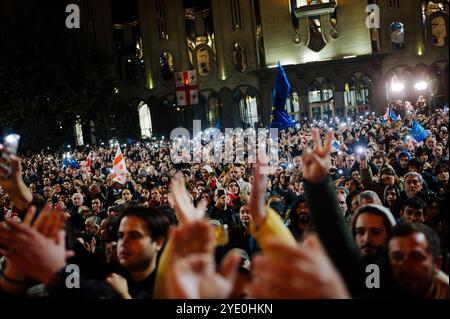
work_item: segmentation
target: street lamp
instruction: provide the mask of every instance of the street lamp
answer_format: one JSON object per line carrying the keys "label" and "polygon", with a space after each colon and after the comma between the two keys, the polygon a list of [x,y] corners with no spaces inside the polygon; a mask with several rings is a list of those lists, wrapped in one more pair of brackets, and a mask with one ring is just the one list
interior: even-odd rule
{"label": "street lamp", "polygon": [[420,91],[426,90],[428,86],[427,82],[423,81],[416,82],[414,86],[415,90]]}
{"label": "street lamp", "polygon": [[403,83],[399,82],[392,82],[391,84],[391,88],[393,92],[399,92],[404,90],[405,86]]}

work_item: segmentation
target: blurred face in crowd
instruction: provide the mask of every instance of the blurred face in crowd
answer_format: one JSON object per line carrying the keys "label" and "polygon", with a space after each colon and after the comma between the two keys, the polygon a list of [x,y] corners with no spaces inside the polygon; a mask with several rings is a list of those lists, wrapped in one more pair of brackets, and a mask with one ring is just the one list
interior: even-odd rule
{"label": "blurred face in crowd", "polygon": [[420,160],[424,163],[428,161],[428,154],[426,152],[422,152],[419,157]]}
{"label": "blurred face in crowd", "polygon": [[136,216],[126,216],[121,220],[119,228],[119,237],[117,245],[117,254],[119,262],[124,268],[131,272],[144,270],[150,266],[157,253],[162,248],[162,241],[160,240],[154,241],[151,236],[143,220]]}
{"label": "blurred face in crowd", "polygon": [[440,182],[444,183],[448,183],[449,179],[449,172],[447,168],[441,168],[438,172],[437,177]]}
{"label": "blurred face in crowd", "polygon": [[349,155],[348,157],[347,155],[346,162],[347,168],[351,168],[353,165],[355,161],[355,157],[353,155]]}
{"label": "blurred face in crowd", "polygon": [[441,259],[435,260],[429,250],[428,242],[426,236],[420,232],[416,232],[406,236],[398,236],[391,239],[388,245],[388,253],[391,270],[395,281],[398,287],[409,297],[425,297],[426,294],[431,292],[433,286],[433,282],[435,277],[439,271],[441,263]]}
{"label": "blurred face in crowd", "polygon": [[240,210],[240,220],[244,225],[248,225],[249,224],[253,221],[250,209],[250,207],[246,205],[243,205]]}
{"label": "blurred face in crowd", "polygon": [[440,130],[439,135],[442,141],[443,139],[444,141],[448,139],[448,131],[447,127],[443,126]]}
{"label": "blurred face in crowd", "polygon": [[92,207],[92,210],[94,214],[97,214],[101,212],[102,208],[102,203],[100,199],[93,199],[91,203]]}
{"label": "blurred face in crowd", "polygon": [[206,169],[201,169],[201,174],[204,180],[208,180],[209,176],[209,174]]}
{"label": "blurred face in crowd", "polygon": [[135,191],[139,194],[143,193],[142,192],[142,185],[137,183],[136,185],[135,183]]}
{"label": "blurred face in crowd", "polygon": [[434,137],[431,137],[427,139],[425,144],[427,148],[431,150],[435,147],[436,143],[436,139],[435,141]]}
{"label": "blurred face in crowd", "polygon": [[131,202],[132,198],[132,194],[131,194],[130,190],[126,189],[122,191],[122,199],[127,203]]}
{"label": "blurred face in crowd", "polygon": [[64,189],[69,190],[70,188],[70,183],[68,181],[64,181],[63,184]]}
{"label": "blurred face in crowd", "polygon": [[300,229],[306,229],[306,228],[309,224],[309,220],[310,220],[309,216],[310,212],[309,208],[306,202],[302,202],[298,204],[295,210],[295,212],[297,215],[299,219],[299,225],[298,225]]}
{"label": "blurred face in crowd", "polygon": [[237,183],[238,182],[231,181],[233,182],[228,183],[228,191],[234,195],[239,195],[239,187]]}
{"label": "blurred face in crowd", "polygon": [[98,231],[98,226],[91,220],[87,220],[85,226],[86,224],[86,232],[91,235],[96,235]]}
{"label": "blurred face in crowd", "polygon": [[57,194],[61,192],[61,185],[59,184],[55,184],[54,188],[54,192]]}
{"label": "blurred face in crowd", "polygon": [[168,183],[169,179],[167,175],[163,175],[161,178],[161,182],[164,183]]}
{"label": "blurred face in crowd", "polygon": [[392,175],[387,174],[383,174],[381,177],[381,181],[384,185],[388,186],[389,185],[394,185],[395,183],[395,177]]}
{"label": "blurred face in crowd", "polygon": [[108,234],[107,229],[108,223],[107,219],[103,219],[100,224],[100,230],[99,228],[100,236],[101,240],[104,241],[108,240]]}
{"label": "blurred face in crowd", "polygon": [[357,180],[360,180],[360,172],[357,170],[356,170],[352,172],[351,176]]}
{"label": "blurred face in crowd", "polygon": [[413,175],[408,175],[410,176],[407,176],[404,182],[404,189],[408,198],[414,197],[417,193],[421,191],[423,187],[421,182],[418,177]]}
{"label": "blurred face in crowd", "polygon": [[433,150],[433,156],[438,160],[442,157],[443,153],[443,151],[442,146],[438,145],[436,145]]}
{"label": "blurred face in crowd", "polygon": [[46,177],[43,179],[43,185],[46,186],[47,186],[51,185],[51,181],[50,178]]}
{"label": "blurred face in crowd", "polygon": [[399,163],[400,161],[400,166],[403,168],[407,168],[408,166],[408,157],[406,156],[402,156],[401,158],[400,156]]}
{"label": "blurred face in crowd", "polygon": [[384,162],[383,158],[379,157],[375,157],[377,158],[374,158],[374,164],[380,169]]}
{"label": "blurred face in crowd", "polygon": [[343,214],[347,211],[346,196],[341,193],[338,193],[337,196],[337,198],[339,206],[340,207]]}
{"label": "blurred face in crowd", "polygon": [[143,190],[142,188],[141,196],[147,199],[147,200],[150,199],[150,191],[148,189],[144,188]]}
{"label": "blurred face in crowd", "polygon": [[151,189],[150,196],[151,200],[158,202],[162,201],[161,200],[161,195],[160,191],[156,188],[152,188],[154,189]]}
{"label": "blurred face in crowd", "polygon": [[208,204],[209,206],[211,203],[211,199],[208,193],[202,193],[201,196],[201,200],[205,200]]}
{"label": "blurred face in crowd", "polygon": [[53,193],[53,188],[50,186],[45,186],[43,192],[45,198],[48,199],[52,197]]}
{"label": "blurred face in crowd", "polygon": [[345,190],[341,189],[337,189],[339,190],[336,190],[336,194],[339,195],[341,195],[345,197],[346,200],[347,196],[347,192],[346,194]]}
{"label": "blurred face in crowd", "polygon": [[299,156],[295,156],[293,159],[293,163],[295,168],[300,168],[301,164],[301,157]]}
{"label": "blurred face in crowd", "polygon": [[83,196],[81,194],[77,193],[72,196],[72,204],[77,207],[82,205],[84,201]]}
{"label": "blurred face in crowd", "polygon": [[353,180],[349,180],[345,182],[345,187],[350,193],[355,191],[357,190],[357,186]]}
{"label": "blurred face in crowd", "polygon": [[367,197],[365,197],[360,199],[359,201],[359,205],[361,206],[371,204],[380,204],[376,198],[371,196]]}
{"label": "blurred face in crowd", "polygon": [[372,256],[380,254],[385,243],[388,235],[386,227],[384,223],[384,218],[378,215],[370,213],[366,213],[362,212],[358,217],[355,224],[355,231],[356,241],[358,246],[361,250],[362,254],[368,256]]}
{"label": "blurred face in crowd", "polygon": [[234,167],[230,170],[230,174],[232,178],[238,181],[242,178],[242,173],[240,168],[235,166],[236,167]]}
{"label": "blurred face in crowd", "polygon": [[418,222],[423,223],[425,220],[424,209],[420,209],[411,207],[410,206],[406,206],[401,212],[401,217],[404,222],[414,223]]}
{"label": "blurred face in crowd", "polygon": [[392,188],[391,188],[386,191],[386,203],[388,207],[392,207],[397,199],[397,195],[396,191]]}

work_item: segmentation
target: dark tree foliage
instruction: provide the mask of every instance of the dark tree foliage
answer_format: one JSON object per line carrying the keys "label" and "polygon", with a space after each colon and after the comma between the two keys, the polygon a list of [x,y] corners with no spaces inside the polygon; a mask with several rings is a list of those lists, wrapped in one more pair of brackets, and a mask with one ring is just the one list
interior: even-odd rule
{"label": "dark tree foliage", "polygon": [[94,120],[98,139],[135,137],[135,132],[129,127],[135,127],[137,120],[131,117],[128,103],[118,94],[114,94],[115,81],[111,71],[111,63],[97,52],[94,43],[89,40],[88,30],[78,29],[66,29],[65,24],[66,15],[64,1],[40,1],[27,8],[27,18],[18,30],[15,46],[0,51],[0,127],[18,132],[21,136],[21,150],[39,150],[46,147],[56,148],[64,143],[72,143],[74,123],[78,115],[82,125],[88,125],[89,120]]}

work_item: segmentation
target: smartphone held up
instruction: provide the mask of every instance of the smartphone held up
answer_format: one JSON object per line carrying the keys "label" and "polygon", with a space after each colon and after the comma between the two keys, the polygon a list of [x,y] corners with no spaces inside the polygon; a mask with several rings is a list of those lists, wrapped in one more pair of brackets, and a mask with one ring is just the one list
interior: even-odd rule
{"label": "smartphone held up", "polygon": [[0,180],[6,180],[10,179],[12,170],[11,165],[11,155],[17,155],[18,145],[19,147],[20,136],[17,134],[9,134],[3,138],[3,143],[0,148]]}

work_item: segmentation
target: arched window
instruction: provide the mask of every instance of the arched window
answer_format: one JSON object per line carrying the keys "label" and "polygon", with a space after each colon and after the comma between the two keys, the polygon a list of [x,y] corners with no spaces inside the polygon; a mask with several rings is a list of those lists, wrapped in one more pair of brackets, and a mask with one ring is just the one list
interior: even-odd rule
{"label": "arched window", "polygon": [[148,106],[145,102],[141,101],[138,107],[139,115],[139,120],[141,132],[141,136],[143,139],[152,137],[152,126],[151,115],[150,110]]}
{"label": "arched window", "polygon": [[234,93],[235,100],[239,102],[238,103],[240,110],[241,117],[243,128],[252,127],[256,126],[254,125],[259,122],[258,107],[257,97],[257,93],[254,89],[250,88],[245,96],[241,94],[239,90]]}
{"label": "arched window", "polygon": [[206,111],[208,123],[209,123],[209,127],[216,127],[217,123],[220,119],[220,111],[221,101],[215,96],[213,96],[209,98]]}
{"label": "arched window", "polygon": [[77,117],[74,129],[75,130],[76,144],[77,146],[81,146],[84,145],[83,130],[83,128],[81,122],[81,118],[78,114]]}
{"label": "arched window", "polygon": [[334,98],[333,87],[334,86],[332,82],[328,79],[327,79],[323,82],[322,87],[322,101],[326,101],[328,102],[332,100]]}
{"label": "arched window", "polygon": [[358,95],[357,100],[358,104],[369,104],[370,102],[370,94],[371,80],[370,78],[366,76],[362,76],[360,80],[359,97]]}
{"label": "arched window", "polygon": [[392,48],[397,50],[400,49],[404,48],[405,44],[404,37],[405,39],[405,29],[403,23],[399,22],[393,22],[390,26],[390,32],[391,44]]}
{"label": "arched window", "polygon": [[328,119],[332,117],[334,112],[334,84],[328,79],[323,80],[316,80],[312,81],[308,87],[308,94],[310,106],[310,111],[314,119],[328,118]]}
{"label": "arched window", "polygon": [[172,54],[165,52],[160,54],[160,60],[161,76],[165,81],[170,81],[173,77],[173,73],[174,67]]}
{"label": "arched window", "polygon": [[239,72],[244,72],[247,68],[247,60],[245,48],[241,47],[240,43],[235,43],[233,53],[233,58],[234,62],[235,70]]}
{"label": "arched window", "polygon": [[298,113],[300,110],[298,94],[296,91],[292,91],[288,98],[286,102],[286,109],[288,113]]}
{"label": "arched window", "polygon": [[315,80],[308,85],[308,91],[309,103],[321,102],[321,91],[319,83]]}
{"label": "arched window", "polygon": [[357,104],[356,100],[357,82],[356,78],[353,76],[349,78],[349,79],[345,85],[344,102],[346,107],[349,107],[354,106]]}

